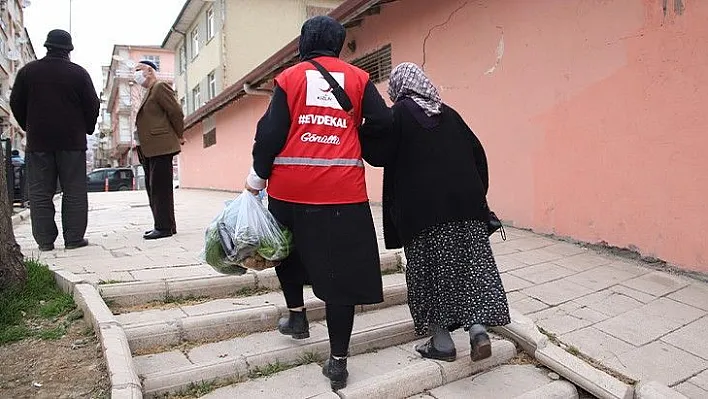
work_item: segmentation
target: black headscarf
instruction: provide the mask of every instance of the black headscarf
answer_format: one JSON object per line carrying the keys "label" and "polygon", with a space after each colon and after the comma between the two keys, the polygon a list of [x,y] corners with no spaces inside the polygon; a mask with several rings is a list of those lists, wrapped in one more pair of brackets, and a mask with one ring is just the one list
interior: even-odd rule
{"label": "black headscarf", "polygon": [[306,21],[302,26],[299,44],[300,60],[305,61],[320,56],[325,56],[338,57],[343,47],[346,37],[346,30],[343,25],[331,17],[325,16],[316,16]]}

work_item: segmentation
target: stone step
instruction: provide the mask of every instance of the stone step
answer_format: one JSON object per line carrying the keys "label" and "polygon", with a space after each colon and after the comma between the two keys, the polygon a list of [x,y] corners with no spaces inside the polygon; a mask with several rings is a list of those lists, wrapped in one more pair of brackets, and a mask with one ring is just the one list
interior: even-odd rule
{"label": "stone step", "polygon": [[[167,309],[153,309],[116,315],[117,321],[123,326],[132,352],[142,354],[191,342],[212,342],[275,329],[279,318],[287,314],[287,309],[281,292],[270,292],[264,294],[238,298],[220,299],[194,305],[177,306]],[[357,312],[365,312],[397,305],[405,304],[407,300],[407,290],[404,274],[383,275],[384,302],[376,305],[367,305],[358,307]],[[319,321],[325,318],[325,307],[323,302],[315,297],[311,289],[306,288],[305,295],[309,321]]]}
{"label": "stone step", "polygon": [[[171,278],[99,285],[98,289],[103,299],[112,306],[123,307],[132,307],[182,298],[200,298],[205,297],[213,299],[234,297],[245,291],[263,289],[275,290],[280,288],[275,270],[271,268],[260,272],[248,271],[245,275],[235,276],[229,275]],[[402,251],[387,251],[380,253],[380,266],[383,274],[394,273],[401,270],[405,260]]]}
{"label": "stone step", "polygon": [[[282,368],[284,366],[301,365],[320,359],[324,359],[329,353],[328,337],[325,322],[314,322],[310,324],[311,338],[303,340],[294,340],[275,331],[259,333],[194,347],[189,346],[163,353],[134,357],[134,364],[143,382],[143,389],[146,396],[152,397],[166,393],[183,391],[192,384],[207,382],[219,383],[240,381],[265,370]],[[399,305],[358,314],[355,319],[354,330],[350,346],[350,352],[353,356],[414,341],[413,324],[407,305]]]}
{"label": "stone step", "polygon": [[[350,375],[347,387],[335,393],[331,391],[328,380],[322,375],[320,364],[310,364],[283,371],[265,378],[255,378],[216,390],[203,397],[211,399],[242,398],[256,399],[279,398],[379,398],[402,399],[438,388],[505,363],[516,356],[516,348],[511,342],[493,337],[492,357],[479,362],[472,362],[469,356],[469,337],[465,332],[460,331],[453,334],[458,350],[458,359],[453,362],[436,361],[423,359],[414,349],[415,344],[424,342],[425,339],[350,357],[348,364]],[[457,397],[478,397],[476,396],[462,395]]]}

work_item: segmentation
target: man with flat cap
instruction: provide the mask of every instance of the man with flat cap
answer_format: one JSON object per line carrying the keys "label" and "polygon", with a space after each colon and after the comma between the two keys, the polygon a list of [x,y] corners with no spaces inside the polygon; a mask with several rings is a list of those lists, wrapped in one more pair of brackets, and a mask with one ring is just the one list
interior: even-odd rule
{"label": "man with flat cap", "polygon": [[154,220],[154,227],[152,231],[147,231],[143,237],[149,240],[169,237],[176,233],[176,225],[174,211],[173,172],[173,157],[180,152],[180,147],[183,143],[184,119],[182,108],[178,102],[174,91],[168,83],[157,80],[156,73],[158,68],[152,61],[140,61],[136,67],[134,81],[146,90],[143,101],[136,118],[136,126],[139,145],[138,154],[145,173],[145,183]]}
{"label": "man with flat cap", "polygon": [[69,53],[74,49],[71,34],[62,30],[51,30],[44,45],[47,49],[46,57],[29,63],[18,72],[12,90],[10,102],[12,111],[21,128],[27,133],[26,152],[31,220],[33,236],[41,251],[52,251],[58,234],[53,199],[59,181],[63,192],[62,201],[62,220],[63,236],[66,250],[87,246],[88,242],[84,237],[87,225],[88,211],[86,168],[87,135],[93,134],[98,117],[100,104],[90,76],[84,68],[70,61]]}

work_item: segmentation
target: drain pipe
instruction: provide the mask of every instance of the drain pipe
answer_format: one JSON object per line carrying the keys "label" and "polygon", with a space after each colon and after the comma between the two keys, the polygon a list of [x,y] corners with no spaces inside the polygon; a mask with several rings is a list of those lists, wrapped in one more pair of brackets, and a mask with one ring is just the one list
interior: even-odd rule
{"label": "drain pipe", "polygon": [[243,88],[246,94],[250,95],[265,96],[272,97],[273,93],[273,91],[268,89],[260,89],[254,88],[251,84],[247,83],[244,83]]}

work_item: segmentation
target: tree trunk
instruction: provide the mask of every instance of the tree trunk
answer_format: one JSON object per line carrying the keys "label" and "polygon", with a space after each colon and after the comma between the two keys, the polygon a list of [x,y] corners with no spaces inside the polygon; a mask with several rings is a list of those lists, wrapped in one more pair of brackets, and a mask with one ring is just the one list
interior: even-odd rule
{"label": "tree trunk", "polygon": [[12,224],[12,206],[9,199],[5,157],[3,153],[0,157],[0,290],[15,285],[24,283],[27,278],[23,255],[19,246],[16,241]]}

